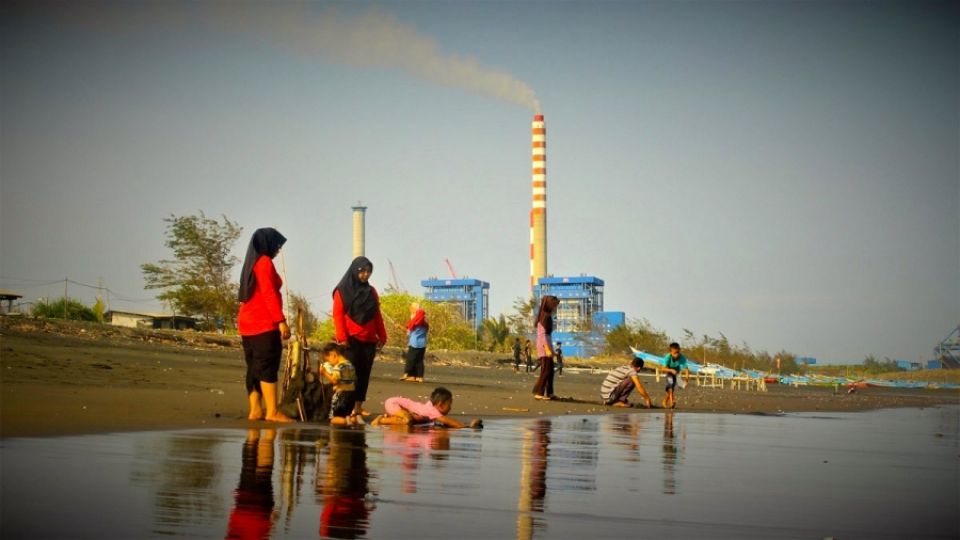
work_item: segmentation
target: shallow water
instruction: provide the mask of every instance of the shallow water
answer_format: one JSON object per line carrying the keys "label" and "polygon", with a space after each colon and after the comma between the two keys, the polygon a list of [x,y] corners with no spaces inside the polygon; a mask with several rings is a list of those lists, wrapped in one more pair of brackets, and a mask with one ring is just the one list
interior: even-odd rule
{"label": "shallow water", "polygon": [[957,538],[960,534],[960,444],[958,438],[959,407],[823,415],[795,414],[781,416],[660,413],[491,421],[483,431],[296,428],[129,433],[45,439],[6,439],[0,447],[0,536],[7,538],[55,537],[63,538],[224,537],[249,538],[610,538],[637,537],[688,538]]}

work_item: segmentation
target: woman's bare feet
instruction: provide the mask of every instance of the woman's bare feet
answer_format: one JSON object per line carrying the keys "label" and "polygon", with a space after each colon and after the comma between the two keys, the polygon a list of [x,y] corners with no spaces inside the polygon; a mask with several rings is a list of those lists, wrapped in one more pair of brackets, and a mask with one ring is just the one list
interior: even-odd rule
{"label": "woman's bare feet", "polygon": [[278,411],[271,415],[266,415],[264,419],[269,422],[286,423],[291,423],[295,421],[289,417]]}
{"label": "woman's bare feet", "polygon": [[265,415],[261,408],[250,412],[248,416],[248,420],[256,421],[263,420]]}
{"label": "woman's bare feet", "polygon": [[624,402],[620,401],[613,403],[613,407],[625,408],[629,408],[631,404]]}

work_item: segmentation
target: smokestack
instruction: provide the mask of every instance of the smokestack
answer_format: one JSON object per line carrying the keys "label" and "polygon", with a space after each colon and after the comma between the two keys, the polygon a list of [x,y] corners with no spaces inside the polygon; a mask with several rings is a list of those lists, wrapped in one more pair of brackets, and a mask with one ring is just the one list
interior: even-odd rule
{"label": "smokestack", "polygon": [[362,206],[359,201],[356,206],[352,207],[353,213],[353,258],[365,256],[365,212],[368,207]]}
{"label": "smokestack", "polygon": [[533,291],[538,279],[547,276],[547,244],[546,221],[546,149],[544,115],[538,114],[533,117],[532,128],[532,207],[530,215],[530,286]]}

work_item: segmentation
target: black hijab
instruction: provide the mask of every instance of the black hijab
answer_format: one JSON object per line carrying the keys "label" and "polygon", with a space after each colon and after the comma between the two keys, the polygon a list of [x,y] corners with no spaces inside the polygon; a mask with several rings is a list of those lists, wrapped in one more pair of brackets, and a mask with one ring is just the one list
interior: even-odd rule
{"label": "black hijab", "polygon": [[247,302],[251,297],[256,287],[256,280],[253,272],[256,262],[263,255],[274,258],[286,241],[285,237],[273,228],[260,228],[255,231],[250,241],[246,254],[241,272],[240,285],[238,297],[240,302]]}
{"label": "black hijab", "polygon": [[358,276],[360,269],[369,268],[372,273],[373,266],[371,261],[365,257],[361,256],[354,259],[346,272],[334,290],[334,292],[339,291],[345,312],[357,324],[362,325],[371,320],[376,316],[378,309],[378,303],[373,294],[373,289],[368,282],[361,282]]}

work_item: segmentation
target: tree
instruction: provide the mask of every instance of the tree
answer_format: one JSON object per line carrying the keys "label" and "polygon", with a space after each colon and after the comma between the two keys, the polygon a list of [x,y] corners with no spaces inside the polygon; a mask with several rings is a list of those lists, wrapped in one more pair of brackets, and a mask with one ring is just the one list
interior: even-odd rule
{"label": "tree", "polygon": [[[429,325],[428,340],[428,348],[455,350],[466,350],[475,348],[476,335],[472,327],[464,319],[455,305],[444,303],[436,303],[405,293],[385,293],[380,296],[381,309],[388,338],[388,345],[399,347],[406,347],[406,326],[410,316],[409,307],[412,302],[418,302],[425,311]],[[331,341],[335,339],[335,330],[332,318],[327,318],[318,325],[312,337],[320,341]]]}
{"label": "tree", "polygon": [[222,221],[211,220],[202,213],[192,216],[178,216],[172,215],[164,220],[167,224],[165,245],[173,251],[173,258],[141,265],[147,289],[160,289],[164,291],[155,298],[164,302],[169,302],[178,314],[201,316],[210,326],[218,317],[222,318],[227,328],[231,328],[238,309],[237,291],[238,285],[230,281],[231,270],[239,262],[239,258],[230,254],[236,241],[242,232],[242,227],[222,216]]}
{"label": "tree", "polygon": [[505,316],[501,313],[497,319],[491,318],[487,319],[482,322],[481,331],[482,340],[485,349],[491,352],[495,351],[500,352],[507,351],[505,343],[510,335],[510,329]]}
{"label": "tree", "polygon": [[533,323],[534,301],[532,296],[528,298],[518,297],[514,300],[513,306],[516,313],[508,317],[509,325],[513,334],[520,336],[529,336],[533,331]]}
{"label": "tree", "polygon": [[652,327],[648,320],[644,319],[637,321],[630,321],[626,324],[616,327],[606,334],[606,345],[605,352],[610,355],[631,354],[630,347],[653,354],[660,354],[667,350],[669,340],[665,333]]}
{"label": "tree", "polygon": [[318,321],[317,317],[313,312],[307,299],[299,293],[291,292],[289,295],[289,300],[288,319],[292,330],[296,331],[296,317],[298,309],[302,312],[303,318],[304,334],[307,336],[313,335],[318,325]]}
{"label": "tree", "polygon": [[61,298],[56,301],[50,303],[42,301],[38,303],[33,307],[32,314],[39,317],[63,319],[65,312],[67,320],[97,321],[97,317],[93,310],[83,304],[79,301],[71,298]]}

